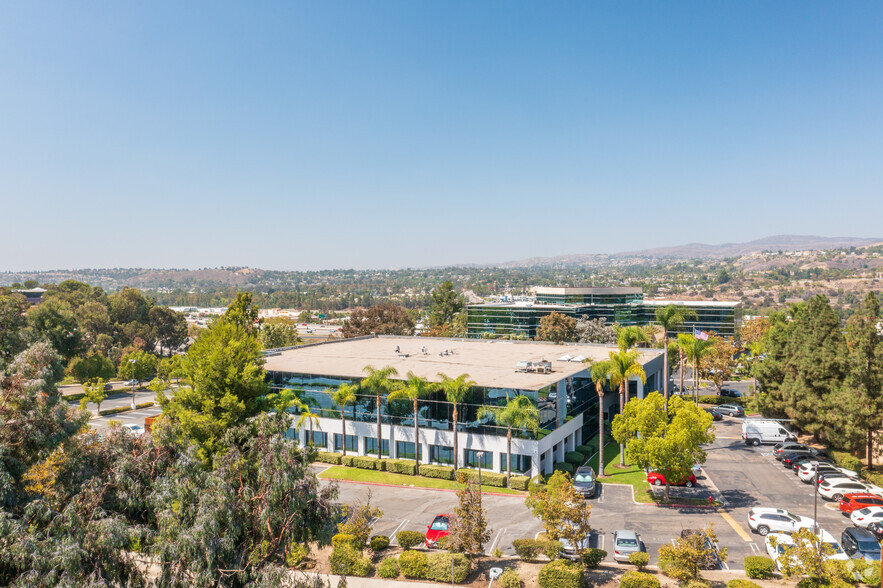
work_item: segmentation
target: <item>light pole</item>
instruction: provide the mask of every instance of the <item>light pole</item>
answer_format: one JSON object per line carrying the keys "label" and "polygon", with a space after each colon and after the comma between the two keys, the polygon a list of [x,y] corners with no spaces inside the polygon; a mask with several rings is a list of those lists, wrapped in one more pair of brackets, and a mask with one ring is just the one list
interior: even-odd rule
{"label": "light pole", "polygon": [[132,382],[131,390],[132,394],[131,405],[131,409],[134,410],[136,409],[135,392],[135,369],[136,359],[130,359],[128,360],[132,367],[132,379],[131,384]]}
{"label": "light pole", "polygon": [[820,534],[819,525],[817,521],[818,488],[819,482],[818,478],[819,474],[819,461],[815,461],[811,463],[814,467],[813,485],[814,489],[814,514],[813,518],[814,522],[814,532],[817,538],[818,558],[819,565],[821,565],[822,551],[822,540]]}
{"label": "light pole", "polygon": [[479,501],[481,496],[481,489],[482,485],[481,481],[482,461],[484,453],[480,451],[476,453],[478,460],[478,472],[479,494]]}

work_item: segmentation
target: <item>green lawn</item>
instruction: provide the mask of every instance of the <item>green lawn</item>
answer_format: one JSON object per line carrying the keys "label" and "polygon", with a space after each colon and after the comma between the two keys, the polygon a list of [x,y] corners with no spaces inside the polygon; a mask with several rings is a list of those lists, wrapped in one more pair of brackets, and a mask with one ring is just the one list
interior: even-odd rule
{"label": "green lawn", "polygon": [[[373,483],[377,483],[418,487],[423,488],[451,489],[455,490],[459,489],[459,485],[454,481],[392,473],[341,466],[333,466],[319,474],[318,478]],[[482,491],[516,495],[524,495],[524,492],[504,488],[482,485]]]}

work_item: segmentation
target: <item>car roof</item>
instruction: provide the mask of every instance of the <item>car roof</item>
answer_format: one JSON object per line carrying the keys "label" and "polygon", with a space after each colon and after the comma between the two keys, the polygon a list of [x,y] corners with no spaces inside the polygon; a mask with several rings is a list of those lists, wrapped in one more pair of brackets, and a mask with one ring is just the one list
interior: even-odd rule
{"label": "car roof", "polygon": [[578,467],[575,473],[586,473],[590,472],[594,474],[594,472],[593,467],[589,466],[581,466],[579,467]]}
{"label": "car roof", "polygon": [[637,539],[637,532],[630,530],[618,530],[614,531],[614,535],[618,538],[626,538]]}
{"label": "car roof", "polygon": [[853,536],[857,539],[871,539],[876,541],[876,537],[871,532],[864,528],[858,527],[847,527],[844,532]]}
{"label": "car roof", "polygon": [[795,544],[791,535],[787,533],[769,533],[766,537],[766,541],[770,543],[770,539],[774,538],[778,543],[782,543],[791,545]]}
{"label": "car roof", "polygon": [[859,501],[869,499],[876,499],[880,500],[882,498],[879,496],[871,493],[863,492],[856,493],[849,493],[844,495],[844,497],[850,500],[854,500]]}
{"label": "car roof", "polygon": [[792,513],[785,509],[768,507],[752,507],[749,512],[751,513],[764,514],[787,514],[791,515]]}

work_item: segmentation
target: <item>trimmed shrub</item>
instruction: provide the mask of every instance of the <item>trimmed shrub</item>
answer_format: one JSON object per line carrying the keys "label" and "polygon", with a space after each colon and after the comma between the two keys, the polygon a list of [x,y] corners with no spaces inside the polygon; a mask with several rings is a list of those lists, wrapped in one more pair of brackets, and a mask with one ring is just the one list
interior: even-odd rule
{"label": "trimmed shrub", "polygon": [[382,470],[382,460],[378,460],[376,457],[366,456],[354,456],[352,459],[352,466],[357,468],[371,470]]}
{"label": "trimmed shrub", "polygon": [[351,534],[339,533],[332,536],[332,544],[334,548],[340,547],[342,545],[348,545],[357,550],[361,551],[362,546],[359,538]]}
{"label": "trimmed shrub", "polygon": [[454,468],[449,466],[433,465],[420,465],[419,470],[419,474],[424,477],[448,480],[454,480]]}
{"label": "trimmed shrub", "polygon": [[450,553],[440,552],[428,555],[427,560],[427,573],[425,577],[430,580],[441,582],[451,582],[452,576],[452,564],[453,566],[453,581],[458,584],[464,582],[467,578],[471,570],[471,566],[470,562],[466,556],[459,553],[454,554]]}
{"label": "trimmed shrub", "polygon": [[[130,406],[126,406],[122,407],[115,408],[98,411],[100,416],[105,416],[112,415],[132,410]],[[141,409],[151,407],[153,407],[155,403],[152,401],[148,402],[136,404],[136,409]]]}
{"label": "trimmed shrub", "polygon": [[589,457],[596,453],[596,449],[593,446],[579,445],[575,447],[575,451],[579,452],[588,458]]}
{"label": "trimmed shrub", "polygon": [[607,555],[607,552],[603,550],[594,548],[588,548],[582,552],[581,559],[584,566],[589,569],[597,568]]}
{"label": "trimmed shrub", "polygon": [[518,476],[514,475],[510,477],[510,483],[509,488],[517,490],[526,491],[531,477],[525,476]]}
{"label": "trimmed shrub", "polygon": [[413,547],[425,542],[425,535],[422,533],[414,531],[404,530],[398,532],[396,535],[396,539],[400,547],[405,550],[409,550]]}
{"label": "trimmed shrub", "polygon": [[759,584],[749,581],[751,580],[735,579],[727,582],[726,588],[762,588]]}
{"label": "trimmed shrub", "polygon": [[744,567],[747,577],[754,579],[766,579],[772,577],[773,573],[776,569],[776,564],[771,558],[764,556],[748,556],[744,558]]}
{"label": "trimmed shrub", "polygon": [[734,404],[745,407],[750,398],[742,397],[735,398],[715,396],[704,396],[700,396],[700,404],[710,404],[714,405],[729,404]]}
{"label": "trimmed shrub", "polygon": [[507,569],[498,577],[497,582],[502,588],[523,588],[523,583],[517,572],[511,569]]}
{"label": "trimmed shrub", "polygon": [[696,578],[685,581],[681,584],[681,588],[711,588],[711,582],[700,578]]}
{"label": "trimmed shrub", "polygon": [[412,579],[423,579],[427,578],[428,568],[427,554],[421,551],[405,551],[398,557],[398,565],[402,575],[407,578]]}
{"label": "trimmed shrub", "polygon": [[540,548],[539,541],[527,538],[525,539],[517,539],[512,542],[513,547],[520,559],[527,561],[535,561],[541,550]]}
{"label": "trimmed shrub", "polygon": [[560,555],[562,548],[562,542],[550,540],[541,540],[539,543],[541,551],[548,559],[553,560],[557,559]]}
{"label": "trimmed shrub", "polygon": [[648,573],[637,571],[627,571],[620,579],[619,587],[624,588],[660,588],[661,584],[659,580],[654,576]]}
{"label": "trimmed shrub", "polygon": [[380,562],[376,568],[376,574],[380,577],[386,579],[396,579],[399,575],[399,567],[395,557],[387,557]]}
{"label": "trimmed shrub", "polygon": [[[482,470],[481,475],[481,479],[482,485],[496,487],[505,487],[506,483],[506,478],[505,473],[498,473]],[[459,468],[456,473],[456,480],[461,484],[467,481],[478,481],[478,470],[463,468]]]}
{"label": "trimmed shrub", "polygon": [[305,562],[309,554],[308,546],[294,542],[289,545],[289,549],[285,555],[285,564],[292,568],[300,568]]}
{"label": "trimmed shrub", "polygon": [[636,566],[638,569],[638,571],[643,571],[649,563],[650,557],[648,553],[642,552],[634,552],[629,555],[629,563]]}
{"label": "trimmed shrub", "polygon": [[390,460],[385,460],[386,471],[388,472],[409,475],[416,475],[416,462],[409,460],[388,459]]}
{"label": "trimmed shrub", "polygon": [[685,582],[689,580],[693,577],[694,573],[688,566],[678,561],[672,560],[666,560],[660,559],[658,566],[661,572],[665,575],[681,582]]}
{"label": "trimmed shrub", "polygon": [[582,588],[583,582],[583,568],[579,564],[562,559],[557,559],[545,565],[540,569],[538,577],[538,584],[539,588]]}
{"label": "trimmed shrub", "polygon": [[562,471],[567,473],[571,475],[573,474],[575,470],[574,466],[570,463],[558,463],[553,466],[553,471]]}
{"label": "trimmed shrub", "polygon": [[376,552],[384,550],[388,547],[390,542],[389,537],[382,535],[376,535],[370,538],[369,547],[372,551]]}
{"label": "trimmed shrub", "polygon": [[860,459],[848,453],[840,451],[831,451],[831,457],[839,466],[856,472],[861,474],[863,465]]}
{"label": "trimmed shrub", "polygon": [[334,548],[329,559],[332,573],[337,574],[361,577],[367,576],[371,572],[372,568],[371,562],[369,558],[361,555],[359,551],[349,545],[341,545]]}
{"label": "trimmed shrub", "polygon": [[343,456],[342,454],[341,459],[341,465],[345,466],[350,467],[353,465],[353,461],[355,457],[356,456],[349,455]]}
{"label": "trimmed shrub", "polygon": [[334,465],[340,465],[342,455],[338,453],[329,452],[321,451],[316,452],[316,459],[317,461]]}
{"label": "trimmed shrub", "polygon": [[567,452],[564,458],[565,462],[572,464],[576,467],[581,466],[586,460],[585,456],[582,453],[575,451],[571,452]]}

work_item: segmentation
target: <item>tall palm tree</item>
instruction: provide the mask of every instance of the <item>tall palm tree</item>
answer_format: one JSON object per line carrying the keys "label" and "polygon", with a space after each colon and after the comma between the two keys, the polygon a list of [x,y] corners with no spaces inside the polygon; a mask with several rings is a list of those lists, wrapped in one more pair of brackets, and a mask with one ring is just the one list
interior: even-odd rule
{"label": "tall palm tree", "polygon": [[[603,402],[604,390],[611,368],[609,361],[601,361],[591,365],[591,377],[595,385],[598,396],[598,408],[599,430],[598,434],[599,446],[598,476],[604,476],[604,433]],[[592,360],[586,360],[588,363]]]}
{"label": "tall palm tree", "polygon": [[347,405],[353,404],[353,417],[355,420],[355,404],[357,400],[356,394],[359,388],[357,384],[341,384],[335,391],[331,392],[331,398],[333,403],[339,407],[341,411],[342,427],[342,453],[346,456],[346,422],[345,411]]}
{"label": "tall palm tree", "polygon": [[382,459],[382,433],[381,410],[381,397],[388,395],[390,391],[396,387],[396,383],[390,377],[399,375],[395,367],[389,366],[381,369],[377,369],[372,366],[368,365],[362,371],[369,375],[360,381],[360,387],[375,395],[376,400],[377,420],[377,449],[378,459]]}
{"label": "tall palm tree", "polygon": [[423,378],[417,376],[409,370],[406,381],[387,395],[387,402],[402,399],[410,400],[413,404],[414,420],[414,436],[415,458],[416,466],[418,469],[420,464],[419,421],[419,411],[418,400],[427,397],[438,389],[438,384],[432,383]]}
{"label": "tall palm tree", "polygon": [[[640,363],[637,350],[621,350],[617,352],[609,351],[609,360],[605,362],[608,368],[607,377],[612,388],[619,388],[620,400],[619,406],[621,415],[623,413],[626,395],[627,395],[628,381],[633,377],[639,378],[642,383],[646,383],[646,375]],[[624,453],[624,444],[620,444],[620,465],[625,466]]]}
{"label": "tall palm tree", "polygon": [[318,423],[319,415],[311,411],[310,404],[299,400],[296,405],[300,413],[300,416],[295,425],[295,430],[299,430],[303,426],[305,422],[309,421],[309,433],[310,433],[307,445],[312,444],[313,434],[313,425]]}
{"label": "tall palm tree", "polygon": [[512,429],[527,429],[533,431],[537,430],[539,425],[539,411],[528,396],[518,395],[510,399],[507,393],[507,404],[503,407],[482,406],[478,412],[479,418],[490,417],[499,425],[507,427],[507,488],[509,484],[511,476],[511,449]]}
{"label": "tall palm tree", "polygon": [[655,322],[663,329],[664,357],[664,410],[667,414],[669,395],[669,362],[668,357],[669,333],[685,322],[689,318],[696,319],[697,315],[695,311],[681,305],[669,304],[663,307],[659,307],[655,309]]}
{"label": "tall palm tree", "polygon": [[707,355],[713,348],[713,341],[699,339],[691,334],[678,334],[679,347],[683,350],[685,359],[692,362],[693,366],[693,398],[695,403],[698,403],[698,371],[699,363],[705,355]]}
{"label": "tall palm tree", "polygon": [[635,346],[640,342],[649,342],[649,338],[645,330],[638,326],[627,326],[617,328],[617,343],[620,350],[624,351]]}
{"label": "tall palm tree", "polygon": [[477,385],[470,378],[469,374],[462,374],[456,378],[452,378],[442,373],[437,373],[441,381],[440,385],[444,393],[447,401],[453,405],[453,452],[454,454],[453,465],[455,472],[458,467],[458,457],[459,453],[458,436],[458,405],[464,401],[471,388]]}

